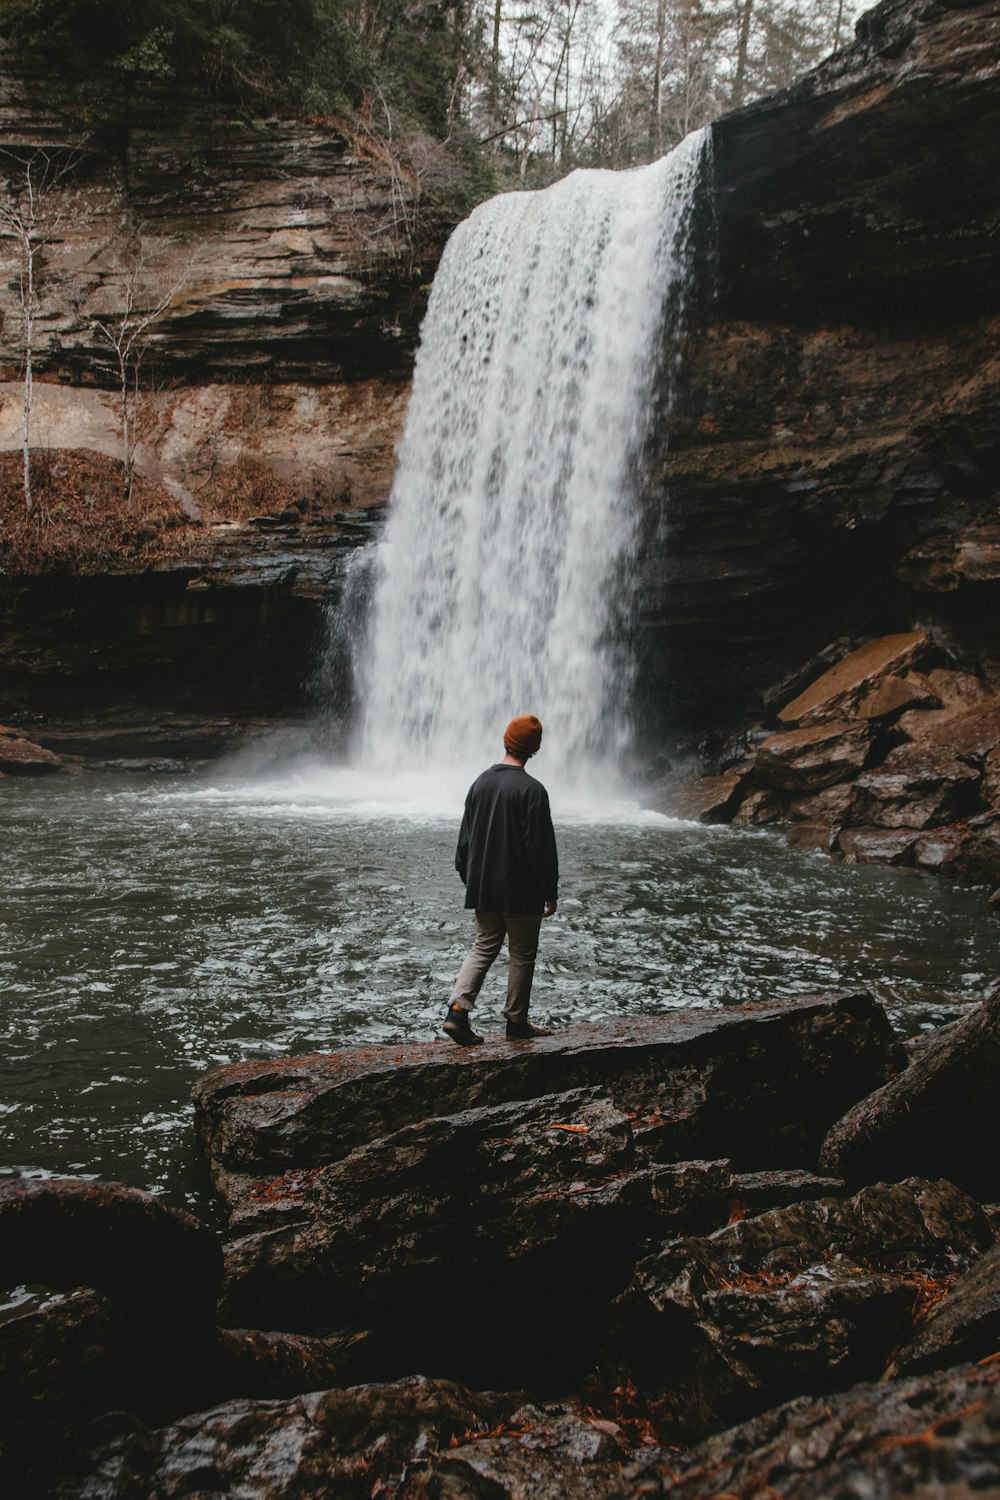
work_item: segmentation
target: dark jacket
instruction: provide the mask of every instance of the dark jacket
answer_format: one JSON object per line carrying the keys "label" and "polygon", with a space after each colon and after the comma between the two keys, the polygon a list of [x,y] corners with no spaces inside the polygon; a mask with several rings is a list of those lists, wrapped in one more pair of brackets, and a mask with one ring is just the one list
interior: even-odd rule
{"label": "dark jacket", "polygon": [[500,763],[483,772],[468,791],[456,854],[456,868],[466,887],[465,906],[491,912],[519,914],[541,914],[545,903],[557,901],[558,861],[547,791],[522,768]]}

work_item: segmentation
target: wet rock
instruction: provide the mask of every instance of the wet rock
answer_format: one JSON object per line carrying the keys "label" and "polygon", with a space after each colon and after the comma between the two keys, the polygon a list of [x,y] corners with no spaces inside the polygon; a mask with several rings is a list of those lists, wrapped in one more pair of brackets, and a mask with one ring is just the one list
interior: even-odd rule
{"label": "wet rock", "polygon": [[960,830],[956,830],[956,841],[943,851],[937,867],[944,878],[965,884],[995,885],[1000,878],[1000,813],[989,812],[970,819]]}
{"label": "wet rock", "polygon": [[942,706],[941,700],[934,692],[928,678],[917,672],[911,672],[901,676],[889,673],[871,692],[861,699],[858,708],[858,716],[863,719],[888,719],[910,709],[937,709]]}
{"label": "wet rock", "polygon": [[253,1496],[255,1500],[295,1500],[322,1496],[365,1497],[394,1494],[412,1466],[420,1467],[452,1443],[502,1427],[525,1402],[525,1395],[474,1394],[450,1381],[431,1381],[418,1376],[387,1384],[316,1392],[285,1401],[232,1401],[157,1429],[117,1415],[65,1435],[58,1452],[51,1451],[32,1433],[8,1435],[2,1458],[7,1493],[45,1500],[146,1500],[153,1496]]}
{"label": "wet rock", "polygon": [[893,760],[891,755],[881,768],[864,772],[857,778],[844,820],[849,826],[917,830],[953,821],[976,808],[980,772],[963,761],[944,755],[910,755],[904,760]]}
{"label": "wet rock", "polygon": [[673,1430],[681,1440],[718,1430],[803,1391],[814,1394],[837,1390],[880,1373],[892,1349],[911,1331],[913,1307],[924,1280],[914,1269],[947,1271],[968,1264],[993,1243],[990,1229],[974,1201],[950,1183],[912,1179],[902,1184],[878,1184],[847,1200],[821,1199],[741,1220],[706,1238],[689,1237],[672,1242],[637,1266],[631,1284],[609,1308],[604,1364],[665,1405]]}
{"label": "wet rock", "polygon": [[786,841],[791,848],[806,850],[816,850],[827,854],[831,853],[837,840],[836,830],[830,824],[814,821],[792,823],[786,834]]}
{"label": "wet rock", "polygon": [[972,673],[938,667],[927,673],[927,681],[931,691],[939,697],[945,707],[961,713],[968,709],[977,709],[996,704],[997,695],[994,689],[980,677]]}
{"label": "wet rock", "polygon": [[796,821],[800,820],[826,824],[834,827],[843,821],[853,795],[850,783],[836,784],[810,795],[792,799],[788,805],[789,820]]}
{"label": "wet rock", "polygon": [[859,714],[862,703],[872,699],[887,678],[897,677],[918,662],[931,649],[930,637],[923,631],[913,631],[868,641],[826,671],[802,693],[779,711],[778,718],[783,725],[803,727],[855,718]]}
{"label": "wet rock", "polygon": [[[638,1156],[629,1120],[589,1090],[421,1122],[355,1151],[316,1176],[296,1222],[239,1236],[228,1244],[223,1316],[275,1326],[320,1328],[352,1320],[372,1328],[372,1339],[363,1352],[375,1374],[417,1366],[499,1384],[572,1380],[592,1360],[598,1309],[622,1286],[647,1242],[686,1227],[724,1223],[737,1192],[729,1161],[649,1165],[647,1155]],[[456,1267],[472,1267],[488,1294],[478,1299],[474,1321],[441,1317],[454,1300]],[[655,1149],[659,1123],[647,1121],[643,1137]]]}
{"label": "wet rock", "polygon": [[764,689],[761,695],[762,706],[770,714],[775,714],[803,692],[826,671],[848,656],[859,644],[858,640],[842,636],[828,644],[808,660],[799,664],[777,681]]}
{"label": "wet rock", "polygon": [[[233,1203],[223,1313],[226,1323],[314,1333],[351,1326],[371,1329],[367,1368],[379,1378],[416,1366],[489,1386],[575,1379],[592,1361],[600,1306],[622,1288],[647,1244],[672,1233],[724,1224],[739,1196],[738,1174],[814,1160],[814,1122],[834,1117],[831,1093],[858,1096],[860,1074],[881,1080],[892,1065],[893,1043],[881,1013],[866,1000],[842,999],[750,1010],[723,1019],[643,1022],[608,1035],[565,1034],[524,1050],[489,1043],[467,1060],[445,1047],[411,1047],[224,1070],[200,1085],[203,1129],[231,1164],[219,1176]],[[473,1266],[492,1292],[473,1320],[442,1320],[439,1311],[453,1300],[455,1266]],[[285,1159],[330,1153],[327,1164],[291,1167],[275,1178],[249,1169],[281,1142]],[[393,1107],[405,1124],[386,1132],[381,1113]],[[589,1087],[555,1091],[557,1081],[590,1077]],[[503,1092],[529,1094],[500,1103],[473,1103]],[[468,1105],[449,1114],[435,1113],[449,1097]],[[276,1138],[270,1130],[291,1120],[295,1130]],[[373,1137],[344,1150],[363,1130]]]}
{"label": "wet rock", "polygon": [[[190,1215],[169,1208],[152,1195],[119,1185],[73,1179],[16,1180],[0,1185],[0,1287],[39,1283],[56,1289],[91,1288],[107,1297],[120,1324],[127,1395],[143,1409],[175,1406],[179,1390],[196,1392],[213,1371],[216,1340],[216,1306],[222,1271],[222,1251],[214,1235]],[[73,1367],[78,1371],[79,1400],[90,1400],[83,1382],[90,1354],[78,1347],[78,1360],[68,1359],[65,1383],[71,1383]],[[73,1317],[73,1304],[64,1312],[53,1311],[51,1321]],[[109,1369],[117,1356],[112,1352],[104,1362]]]}
{"label": "wet rock", "polygon": [[843,854],[846,863],[853,864],[882,863],[896,865],[910,864],[913,849],[918,837],[918,830],[913,828],[842,828],[836,838],[837,846]]}
{"label": "wet rock", "polygon": [[886,758],[886,765],[904,767],[912,762],[918,764],[926,757],[965,759],[981,765],[989,754],[1000,745],[1000,707],[994,704],[970,708],[960,703],[941,710],[903,715],[897,725],[914,743],[897,747]]}
{"label": "wet rock", "polygon": [[863,992],[632,1020],[572,1029],[521,1048],[493,1040],[467,1054],[445,1042],[356,1049],[341,1053],[235,1065],[208,1072],[195,1087],[196,1123],[219,1186],[231,1205],[285,1173],[325,1166],[356,1148],[421,1120],[594,1086],[623,1113],[649,1119],[658,1112],[665,1129],[658,1161],[732,1156],[737,1170],[809,1162],[813,1142],[849,1103],[880,1084],[891,1067],[893,1040],[883,1011]]}
{"label": "wet rock", "polygon": [[364,1376],[370,1335],[367,1331],[353,1331],[326,1338],[315,1338],[280,1332],[219,1329],[213,1380],[216,1399],[248,1398],[283,1398],[310,1391],[354,1384]]}
{"label": "wet rock", "polygon": [[1000,811],[1000,747],[995,747],[987,756],[984,762],[984,768],[979,790],[980,799],[989,810]]}
{"label": "wet rock", "polygon": [[221,1251],[215,1236],[191,1215],[168,1207],[153,1195],[114,1183],[56,1178],[44,1180],[17,1179],[0,1184],[0,1286],[36,1281],[58,1289],[84,1285],[106,1293],[120,1305],[140,1309],[149,1302],[149,1286],[156,1286],[160,1317],[166,1322],[177,1318],[212,1321],[221,1278]]}
{"label": "wet rock", "polygon": [[1000,1385],[996,1366],[954,1368],[928,1376],[858,1386],[850,1392],[813,1399],[805,1395],[714,1437],[685,1454],[654,1454],[626,1471],[629,1500],[668,1495],[674,1500],[705,1500],[709,1496],[756,1500],[772,1491],[786,1500],[897,1500],[901,1495],[926,1500],[990,1494],[1000,1486]]}
{"label": "wet rock", "polygon": [[870,726],[859,721],[832,721],[792,730],[772,736],[758,747],[755,775],[757,782],[767,788],[793,793],[812,792],[852,778],[861,771],[868,757],[872,738]]}
{"label": "wet rock", "polygon": [[1000,1347],[1000,1245],[996,1245],[949,1287],[920,1324],[912,1339],[895,1354],[887,1373],[911,1375],[958,1364],[970,1363],[994,1355]]}
{"label": "wet rock", "polygon": [[982,1143],[992,1140],[1000,1101],[1000,988],[929,1045],[920,1058],[881,1089],[852,1108],[829,1132],[819,1157],[824,1168],[854,1183],[900,1178],[911,1172],[945,1176],[988,1202],[1000,1197],[1000,1161],[994,1151],[981,1149]]}
{"label": "wet rock", "polygon": [[967,833],[967,825],[963,823],[947,825],[924,832],[917,837],[912,847],[913,864],[921,869],[938,873],[944,865],[958,850]]}
{"label": "wet rock", "polygon": [[951,593],[970,583],[992,583],[1000,579],[1000,527],[994,522],[977,524],[959,529],[947,535],[930,538],[911,551],[897,568],[897,575],[912,587],[931,593]]}
{"label": "wet rock", "polygon": [[50,774],[63,768],[60,758],[50,751],[19,735],[18,731],[0,728],[0,773],[10,776],[30,776]]}
{"label": "wet rock", "polygon": [[665,792],[662,801],[664,810],[677,817],[708,824],[728,822],[739,804],[741,791],[749,771],[742,768],[732,768],[719,775],[691,778]]}
{"label": "wet rock", "polygon": [[5,1315],[0,1321],[0,1409],[3,1425],[30,1415],[34,1409],[55,1407],[105,1410],[122,1405],[130,1394],[126,1338],[121,1318],[109,1298],[90,1290],[79,1290],[66,1295],[54,1294],[32,1300],[14,1315]]}
{"label": "wet rock", "polygon": [[774,1171],[735,1175],[732,1184],[735,1197],[731,1215],[733,1221],[740,1217],[757,1215],[768,1210],[819,1197],[847,1196],[847,1187],[841,1180],[803,1171]]}
{"label": "wet rock", "polygon": [[784,819],[787,815],[785,799],[769,789],[759,789],[750,792],[741,803],[732,819],[733,823],[739,826],[748,825],[764,825]]}
{"label": "wet rock", "polygon": [[429,1500],[526,1500],[624,1500],[628,1492],[620,1474],[621,1451],[610,1436],[582,1419],[563,1419],[546,1423],[543,1414],[541,1429],[512,1437],[498,1437],[463,1443],[452,1452],[440,1453],[432,1460],[428,1472],[415,1474],[409,1494]]}
{"label": "wet rock", "polygon": [[903,1046],[909,1065],[914,1062],[920,1057],[942,1037],[950,1027],[956,1026],[959,1016],[952,1020],[930,1030],[908,1038],[904,1041]]}

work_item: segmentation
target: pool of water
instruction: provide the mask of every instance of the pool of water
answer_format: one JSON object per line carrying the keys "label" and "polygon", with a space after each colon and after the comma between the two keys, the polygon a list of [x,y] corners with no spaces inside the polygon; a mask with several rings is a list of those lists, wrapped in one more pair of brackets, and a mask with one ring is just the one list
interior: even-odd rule
{"label": "pool of water", "polygon": [[[441,794],[412,777],[380,790],[340,772],[317,770],[283,779],[226,781],[214,776],[104,778],[96,775],[0,784],[0,987],[0,1169],[98,1175],[161,1191],[174,1204],[205,1210],[208,1191],[191,1129],[190,1086],[200,1072],[219,1063],[313,1050],[434,1038],[472,927],[452,861],[464,782]],[[618,805],[574,807],[550,785],[563,867],[559,913],[544,925],[533,1012],[556,1027],[620,1016],[724,1005],[836,986],[869,985],[905,1033],[938,1022],[982,995],[994,976],[997,931],[980,890],[952,888],[901,871],[838,867],[818,855],[789,851],[776,833],[696,826]],[[476,1017],[487,1034],[502,1029],[503,959],[488,980]]]}

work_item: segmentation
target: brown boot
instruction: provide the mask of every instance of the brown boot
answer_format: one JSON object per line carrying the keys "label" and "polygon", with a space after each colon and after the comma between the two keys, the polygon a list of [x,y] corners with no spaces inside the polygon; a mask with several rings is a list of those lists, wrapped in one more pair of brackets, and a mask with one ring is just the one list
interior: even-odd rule
{"label": "brown boot", "polygon": [[535,1026],[526,1020],[519,1022],[512,1022],[508,1020],[506,1027],[506,1040],[514,1040],[529,1039],[553,1035],[552,1029]]}
{"label": "brown boot", "polygon": [[459,1006],[450,1005],[442,1030],[455,1042],[461,1046],[473,1046],[483,1043],[483,1037],[472,1030],[468,1011]]}

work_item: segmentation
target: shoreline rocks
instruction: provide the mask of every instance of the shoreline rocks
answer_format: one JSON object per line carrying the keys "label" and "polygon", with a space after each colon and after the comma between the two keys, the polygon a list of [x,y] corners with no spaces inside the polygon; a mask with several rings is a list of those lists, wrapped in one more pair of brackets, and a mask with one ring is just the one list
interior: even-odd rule
{"label": "shoreline rocks", "polygon": [[[820,672],[805,688],[797,676],[798,694],[771,719],[777,731],[753,730],[754,746],[718,776],[699,778],[662,797],[664,808],[708,822],[785,825],[790,846],[818,850],[849,863],[880,863],[937,873],[941,878],[965,884],[1000,885],[1000,695],[981,677],[948,664],[948,651],[927,631],[872,639],[849,650],[850,642],[835,643],[811,665]],[[784,698],[777,686],[771,696],[772,707]]]}
{"label": "shoreline rocks", "polygon": [[[0,1189],[0,1277],[60,1288],[0,1319],[0,1483],[35,1500],[132,1500],[202,1494],[300,1500],[320,1493],[405,1500],[634,1500],[657,1494],[750,1494],[762,1472],[782,1499],[820,1500],[838,1463],[887,1500],[927,1427],[940,1432],[952,1474],[980,1486],[997,1478],[994,1383],[1000,1270],[990,1211],[958,1184],[968,1145],[991,1127],[940,1123],[957,1086],[990,1116],[1000,1021],[996,996],[904,1059],[881,1009],[859,992],[676,1015],[464,1053],[445,1042],[234,1065],[204,1076],[196,1091],[199,1125],[230,1213],[226,1242],[145,1194],[103,1183],[16,1181]],[[834,1147],[862,1122],[906,1117],[910,1149],[890,1159]]]}

